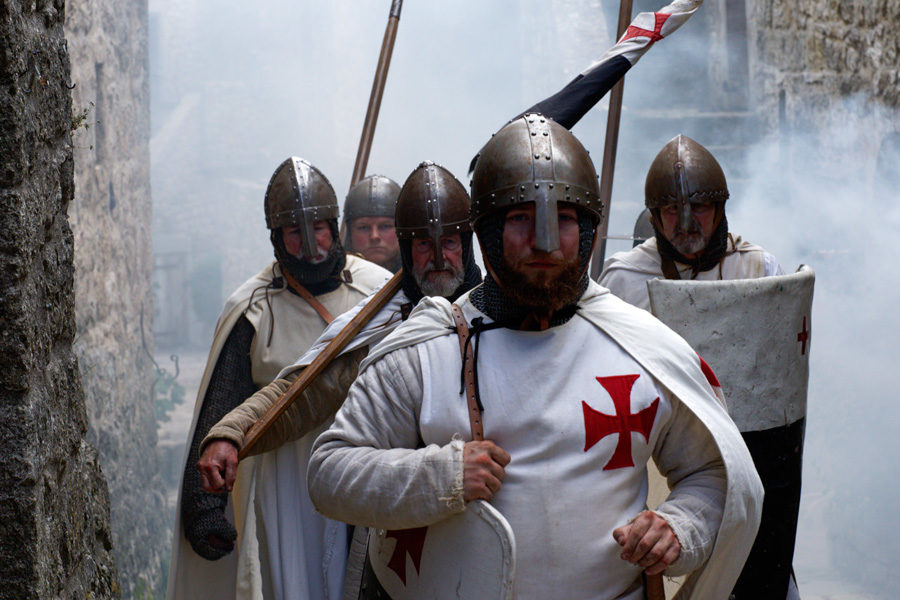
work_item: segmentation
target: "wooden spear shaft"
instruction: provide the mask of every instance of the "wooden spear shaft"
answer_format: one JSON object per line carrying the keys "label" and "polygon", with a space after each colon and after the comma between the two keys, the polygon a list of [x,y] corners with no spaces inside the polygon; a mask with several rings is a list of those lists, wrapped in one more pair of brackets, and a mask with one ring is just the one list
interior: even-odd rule
{"label": "wooden spear shaft", "polygon": [[[392,3],[374,78],[357,154],[349,188],[351,188],[362,179],[366,170],[379,112],[399,22],[402,5],[402,0],[392,0]],[[345,240],[346,232],[346,221],[342,219],[339,235],[340,240]]]}
{"label": "wooden spear shaft", "polygon": [[239,460],[245,458],[253,447],[262,436],[283,413],[309,386],[388,302],[400,289],[402,271],[398,271],[328,344],[302,372],[292,384],[248,431],[242,447],[239,452]]}
{"label": "wooden spear shaft", "polygon": [[[596,280],[601,273],[606,251],[606,244],[610,212],[612,190],[623,96],[625,80],[624,76],[611,90],[600,185],[600,195],[603,207],[603,218],[598,228],[599,239],[595,250],[591,267],[591,277]],[[632,0],[622,0],[620,4],[616,40],[621,39],[630,24],[632,12]]]}
{"label": "wooden spear shaft", "polygon": [[399,22],[402,5],[402,0],[393,0],[390,11],[370,96],[351,182],[351,187],[361,180],[366,169],[379,112]]}

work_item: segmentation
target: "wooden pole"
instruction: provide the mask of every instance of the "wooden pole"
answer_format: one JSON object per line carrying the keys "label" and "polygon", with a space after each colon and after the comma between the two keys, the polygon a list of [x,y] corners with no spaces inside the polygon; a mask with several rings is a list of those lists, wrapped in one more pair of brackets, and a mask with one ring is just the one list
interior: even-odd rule
{"label": "wooden pole", "polygon": [[[378,117],[399,23],[402,4],[402,0],[392,0],[392,3],[374,78],[357,154],[350,184],[350,189],[363,178],[366,170]],[[344,239],[346,231],[343,219],[339,238]]]}
{"label": "wooden pole", "polygon": [[325,369],[387,303],[400,289],[402,271],[398,271],[372,298],[360,311],[329,343],[302,372],[292,384],[248,431],[243,445],[239,452],[239,460],[244,459],[259,439],[283,413]]}
{"label": "wooden pole", "polygon": [[[598,228],[598,243],[595,250],[591,267],[591,278],[596,280],[601,273],[606,250],[606,243],[610,213],[611,199],[621,113],[625,79],[623,77],[611,90],[600,185],[600,194],[603,207],[603,218]],[[632,0],[621,0],[620,7],[616,40],[621,39],[630,24],[632,13]]]}

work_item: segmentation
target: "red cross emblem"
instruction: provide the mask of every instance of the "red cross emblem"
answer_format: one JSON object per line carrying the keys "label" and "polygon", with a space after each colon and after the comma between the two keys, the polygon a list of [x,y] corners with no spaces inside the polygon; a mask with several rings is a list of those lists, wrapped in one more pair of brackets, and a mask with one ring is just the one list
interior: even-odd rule
{"label": "red cross emblem", "polygon": [[709,365],[703,358],[698,355],[700,361],[701,369],[705,377],[710,385],[714,388],[721,388],[721,385],[712,369]]}
{"label": "red cross emblem", "polygon": [[427,527],[387,531],[386,538],[393,538],[397,541],[387,566],[396,573],[404,585],[406,585],[406,558],[408,554],[412,560],[414,568],[419,572]]}
{"label": "red cross emblem", "polygon": [[797,335],[797,341],[802,344],[801,347],[801,354],[805,355],[806,344],[809,339],[809,332],[807,328],[807,319],[804,315],[802,323],[802,330]]}
{"label": "red cross emblem", "polygon": [[608,415],[591,408],[586,402],[582,401],[586,431],[585,452],[607,435],[619,434],[618,441],[612,457],[602,470],[610,470],[633,466],[631,431],[641,433],[647,442],[654,423],[659,403],[659,396],[654,400],[650,406],[635,414],[631,414],[631,391],[635,381],[639,378],[638,374],[605,377],[596,377],[597,381],[606,389],[613,401],[616,411],[616,415]]}
{"label": "red cross emblem", "polygon": [[655,19],[655,26],[653,31],[630,25],[620,41],[620,43],[632,38],[639,37],[648,37],[650,41],[648,47],[652,46],[656,42],[662,39],[661,30],[664,24],[671,15],[662,13],[654,13]]}

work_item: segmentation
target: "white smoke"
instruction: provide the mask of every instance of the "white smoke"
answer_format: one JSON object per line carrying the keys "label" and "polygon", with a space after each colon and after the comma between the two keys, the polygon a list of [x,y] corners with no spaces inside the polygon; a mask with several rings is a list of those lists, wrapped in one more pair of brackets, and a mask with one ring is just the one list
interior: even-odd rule
{"label": "white smoke", "polygon": [[[892,379],[898,321],[900,265],[893,241],[900,219],[896,153],[878,161],[878,148],[889,132],[900,130],[898,113],[863,98],[851,98],[824,111],[798,102],[787,109],[788,125],[761,141],[753,118],[724,132],[698,107],[720,92],[707,84],[714,3],[709,3],[682,29],[653,48],[628,75],[609,233],[628,234],[642,206],[643,177],[657,149],[680,132],[714,147],[734,192],[727,208],[731,229],[774,253],[788,272],[805,262],[818,272],[812,327],[810,394],[802,512],[795,564],[802,591],[825,579],[873,587],[869,597],[888,598],[900,581],[891,559],[900,553],[892,492],[900,473],[890,445],[900,421]],[[291,154],[307,158],[329,177],[341,201],[346,193],[390,2],[269,0],[263,3],[151,0],[154,225],[158,251],[167,249],[162,236],[176,239],[190,258],[214,252],[223,257],[223,297],[268,261],[272,254],[261,211],[265,184],[277,165]],[[615,22],[616,2],[558,0],[523,0],[517,3],[458,0],[451,3],[406,0],[368,169],[402,182],[422,159],[444,164],[466,184],[466,169],[473,154],[506,120],[559,89],[613,43],[607,24]],[[599,165],[604,151],[605,102],[573,128]],[[638,0],[634,10],[658,8],[666,2]],[[631,245],[611,242],[609,253]],[[817,118],[793,119],[804,111]]]}

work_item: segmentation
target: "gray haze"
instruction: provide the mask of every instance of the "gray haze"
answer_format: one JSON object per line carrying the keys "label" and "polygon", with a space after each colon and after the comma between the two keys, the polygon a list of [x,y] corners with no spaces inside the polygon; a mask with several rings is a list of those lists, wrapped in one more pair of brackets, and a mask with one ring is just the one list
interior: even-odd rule
{"label": "gray haze", "polygon": [[[738,92],[711,88],[707,5],[686,26],[654,48],[628,75],[610,233],[628,234],[642,205],[643,176],[656,151],[670,138],[682,132],[709,146],[723,164],[733,193],[727,209],[731,230],[773,252],[788,273],[804,262],[816,270],[803,505],[795,564],[802,591],[866,590],[865,598],[887,598],[900,581],[892,560],[900,551],[891,495],[900,471],[889,444],[900,423],[900,414],[890,382],[898,323],[898,265],[892,237],[900,223],[898,204],[900,142],[876,160],[878,132],[900,130],[899,112],[877,107],[862,97],[847,98],[834,117],[764,137],[757,122],[747,116],[748,82],[731,80]],[[166,273],[180,273],[181,279],[157,276],[157,344],[207,345],[211,323],[228,293],[272,259],[261,208],[264,188],[275,166],[292,154],[307,158],[329,177],[340,199],[346,193],[390,2],[273,0],[257,3],[199,0],[151,1],[152,172],[156,263],[170,258]],[[401,181],[424,158],[444,164],[467,185],[466,169],[473,154],[509,118],[560,88],[612,44],[617,1],[426,2],[406,1],[368,170]],[[605,101],[573,129],[600,165],[606,119]],[[661,1],[635,3],[636,11],[662,7]],[[631,247],[627,242],[611,242],[609,253]],[[704,117],[724,101],[715,118]]]}

